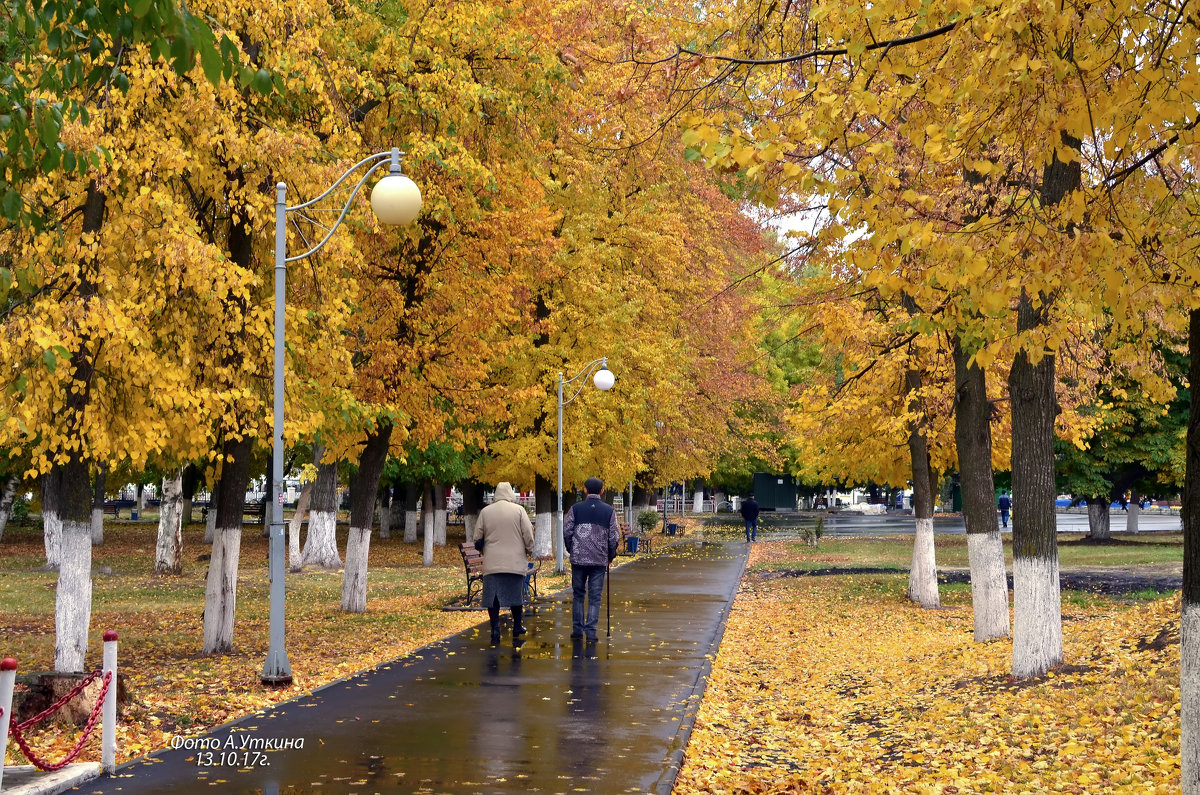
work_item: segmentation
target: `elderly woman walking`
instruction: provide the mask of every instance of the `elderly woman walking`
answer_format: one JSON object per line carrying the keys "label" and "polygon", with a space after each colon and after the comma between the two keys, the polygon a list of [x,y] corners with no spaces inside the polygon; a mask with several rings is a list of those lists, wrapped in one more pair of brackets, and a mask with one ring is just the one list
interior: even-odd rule
{"label": "elderly woman walking", "polygon": [[483,580],[482,603],[488,610],[491,629],[491,642],[496,645],[500,642],[499,614],[502,607],[510,608],[513,621],[513,640],[526,633],[522,622],[524,586],[528,563],[534,544],[533,528],[525,508],[517,502],[513,488],[507,481],[497,485],[493,502],[481,510],[471,541],[483,555]]}

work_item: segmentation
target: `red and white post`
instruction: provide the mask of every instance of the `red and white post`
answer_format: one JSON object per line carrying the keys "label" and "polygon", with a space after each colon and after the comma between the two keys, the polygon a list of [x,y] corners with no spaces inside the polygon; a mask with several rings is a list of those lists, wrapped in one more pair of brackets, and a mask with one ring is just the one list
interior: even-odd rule
{"label": "red and white post", "polygon": [[118,635],[116,631],[109,630],[103,634],[103,676],[110,677],[102,712],[102,770],[110,775],[115,769],[115,758],[116,742],[115,737],[117,706],[117,655]]}
{"label": "red and white post", "polygon": [[18,664],[14,658],[4,658],[0,663],[0,717],[0,788],[2,788],[4,758],[5,758],[12,708],[12,697],[14,688],[15,676]]}

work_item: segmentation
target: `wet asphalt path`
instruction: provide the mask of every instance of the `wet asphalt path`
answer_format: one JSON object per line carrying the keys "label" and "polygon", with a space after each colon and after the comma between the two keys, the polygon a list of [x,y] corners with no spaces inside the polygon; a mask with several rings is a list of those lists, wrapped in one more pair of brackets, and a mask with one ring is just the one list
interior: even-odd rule
{"label": "wet asphalt path", "polygon": [[[688,542],[620,567],[612,576],[612,638],[606,638],[602,611],[599,641],[595,645],[570,641],[570,595],[542,600],[526,620],[530,632],[523,646],[514,649],[506,629],[501,647],[489,647],[485,614],[481,626],[427,647],[411,657],[386,665],[214,731],[209,751],[173,749],[125,766],[78,789],[86,793],[316,793],[669,792],[703,684],[746,562],[746,544]],[[301,740],[303,748],[269,748]]]}

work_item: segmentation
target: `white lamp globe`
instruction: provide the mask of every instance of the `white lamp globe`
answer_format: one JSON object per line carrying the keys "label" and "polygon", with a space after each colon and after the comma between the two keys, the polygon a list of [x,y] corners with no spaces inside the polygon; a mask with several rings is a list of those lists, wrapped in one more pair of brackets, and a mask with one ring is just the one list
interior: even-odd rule
{"label": "white lamp globe", "polygon": [[615,377],[611,370],[603,367],[594,374],[594,383],[597,388],[603,391],[608,391],[614,385]]}
{"label": "white lamp globe", "polygon": [[412,222],[420,212],[422,201],[419,188],[411,179],[402,174],[389,174],[378,181],[371,192],[371,207],[381,223],[389,225],[406,225]]}

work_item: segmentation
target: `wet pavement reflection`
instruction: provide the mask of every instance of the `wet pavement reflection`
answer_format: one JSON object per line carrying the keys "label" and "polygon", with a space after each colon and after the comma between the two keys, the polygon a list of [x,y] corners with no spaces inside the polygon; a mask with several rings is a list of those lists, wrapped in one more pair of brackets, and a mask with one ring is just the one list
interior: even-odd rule
{"label": "wet pavement reflection", "polygon": [[506,625],[501,645],[491,647],[483,613],[481,625],[423,649],[417,653],[218,730],[204,740],[208,747],[170,750],[128,765],[79,789],[88,793],[215,792],[316,793],[364,792],[594,792],[605,793],[666,791],[674,774],[670,761],[686,738],[681,730],[688,707],[697,702],[708,655],[713,653],[745,563],[746,544],[684,542],[615,570],[612,579],[612,636],[605,637],[603,610],[598,642],[572,641],[569,593],[539,601],[527,618],[526,642],[513,645]]}

